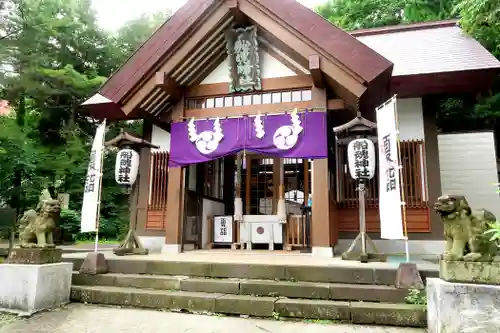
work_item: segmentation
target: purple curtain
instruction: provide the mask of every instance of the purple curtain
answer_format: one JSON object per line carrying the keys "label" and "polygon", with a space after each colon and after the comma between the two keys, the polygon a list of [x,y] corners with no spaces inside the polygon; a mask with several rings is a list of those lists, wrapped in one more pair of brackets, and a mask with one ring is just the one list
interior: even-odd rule
{"label": "purple curtain", "polygon": [[285,114],[268,116],[262,115],[260,128],[264,130],[260,138],[255,123],[255,117],[244,116],[240,118],[220,119],[218,125],[215,119],[205,120],[195,120],[190,132],[190,122],[186,121],[172,124],[171,129],[171,138],[170,167],[182,167],[192,164],[201,163],[234,154],[244,149],[248,151],[262,154],[267,156],[285,158],[305,158],[318,159],[327,157],[327,124],[325,112],[311,112],[300,113],[294,118],[292,114]]}

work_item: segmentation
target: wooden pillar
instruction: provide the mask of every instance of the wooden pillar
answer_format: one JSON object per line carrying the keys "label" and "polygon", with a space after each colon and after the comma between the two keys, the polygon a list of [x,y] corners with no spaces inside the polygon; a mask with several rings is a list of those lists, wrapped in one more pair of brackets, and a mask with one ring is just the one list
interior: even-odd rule
{"label": "wooden pillar", "polygon": [[[132,198],[131,203],[132,203],[130,221],[130,226],[135,229],[138,236],[162,236],[162,232],[146,230],[148,211],[150,189],[151,157],[151,152],[150,148],[141,148],[140,155],[138,177],[137,181],[133,188]],[[144,121],[143,130],[143,138],[148,141],[151,141],[152,131],[152,123],[148,121]]]}
{"label": "wooden pillar", "polygon": [[[330,226],[329,191],[328,158],[323,159],[317,159],[312,162],[312,209],[311,238],[312,252],[313,256],[333,256],[330,237],[331,233]],[[327,107],[327,98],[325,88],[312,87],[312,102],[315,107]],[[328,127],[325,119],[324,129],[318,129],[323,131],[326,139]]]}
{"label": "wooden pillar", "polygon": [[273,208],[272,213],[275,214],[277,213],[277,206],[280,195],[280,185],[283,185],[284,176],[283,172],[283,168],[284,164],[283,159],[279,158],[273,158]]}
{"label": "wooden pillar", "polygon": [[[165,242],[164,252],[171,253],[177,253],[181,251],[181,245],[182,229],[184,214],[184,199],[185,193],[184,189],[185,185],[185,168],[169,168],[169,174],[167,194],[167,212]],[[172,114],[172,121],[181,121],[184,114],[184,102],[182,98],[174,108]]]}

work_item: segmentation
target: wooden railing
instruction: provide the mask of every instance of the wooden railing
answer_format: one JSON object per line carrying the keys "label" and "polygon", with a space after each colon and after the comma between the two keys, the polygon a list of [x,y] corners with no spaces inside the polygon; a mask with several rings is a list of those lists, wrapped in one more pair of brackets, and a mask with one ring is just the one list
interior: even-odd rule
{"label": "wooden railing", "polygon": [[[408,141],[401,141],[400,146],[402,170],[403,174],[403,187],[405,194],[405,199],[408,208],[426,208],[428,204],[427,200],[425,173],[424,142],[421,140],[410,140]],[[356,190],[356,181],[351,178],[347,168],[347,145],[338,145],[338,185],[337,200],[339,208],[358,208],[358,193]],[[379,178],[377,169],[374,178],[369,181],[367,185],[366,200],[366,208],[378,208],[379,200]],[[377,157],[378,162],[378,152],[376,152]]]}
{"label": "wooden railing", "polygon": [[148,209],[148,214],[146,226],[146,230],[165,230],[168,183],[168,160],[169,156],[167,152],[155,152],[151,154],[150,183],[150,193]]}
{"label": "wooden railing", "polygon": [[150,198],[149,209],[163,209],[166,205],[168,182],[168,157],[169,157],[167,152],[157,152],[152,154],[151,158],[150,181]]}

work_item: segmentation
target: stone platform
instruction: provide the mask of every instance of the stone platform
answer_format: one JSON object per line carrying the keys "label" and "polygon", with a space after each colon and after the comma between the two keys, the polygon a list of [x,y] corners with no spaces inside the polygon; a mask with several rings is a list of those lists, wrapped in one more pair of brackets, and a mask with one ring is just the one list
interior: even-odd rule
{"label": "stone platform", "polygon": [[0,264],[0,311],[15,313],[22,315],[31,315],[36,312],[47,309],[54,308],[69,302],[71,284],[72,268],[72,263],[56,263],[52,264],[37,265],[13,264]]}
{"label": "stone platform", "polygon": [[[192,253],[121,257],[105,252],[108,274],[91,275],[78,273],[85,258],[84,254],[65,254],[63,260],[73,263],[74,272],[71,299],[77,302],[183,311],[198,313],[218,313],[224,315],[241,315],[258,317],[307,319],[314,320],[338,320],[360,324],[426,327],[426,308],[422,305],[405,304],[405,298],[408,294],[408,290],[394,287],[399,264],[391,263],[364,263],[344,261],[339,258],[316,258],[306,254],[290,254],[253,251],[222,252],[214,251],[198,251]],[[438,276],[437,265],[432,264],[419,265],[421,277]]]}
{"label": "stone platform", "polygon": [[428,333],[496,333],[500,332],[500,286],[494,285],[472,284],[456,282],[449,282],[436,278],[427,278],[427,288],[428,306],[427,311]]}

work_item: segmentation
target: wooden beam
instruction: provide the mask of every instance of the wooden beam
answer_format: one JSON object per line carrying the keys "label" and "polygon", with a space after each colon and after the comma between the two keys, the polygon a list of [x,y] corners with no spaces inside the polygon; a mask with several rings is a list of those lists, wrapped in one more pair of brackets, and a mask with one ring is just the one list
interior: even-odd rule
{"label": "wooden beam", "polygon": [[236,27],[241,26],[245,26],[249,24],[249,22],[248,17],[241,12],[238,8],[238,0],[228,0],[226,1],[226,5],[230,10],[230,11],[234,18],[234,22]]}
{"label": "wooden beam", "polygon": [[[270,91],[307,88],[311,88],[313,84],[310,75],[302,74],[304,75],[299,75],[287,77],[275,78],[262,79],[262,91]],[[229,83],[218,83],[216,84],[206,84],[195,86],[189,89],[186,94],[186,98],[215,96],[227,95],[229,92]],[[258,94],[260,91],[256,91]]]}
{"label": "wooden beam", "polygon": [[309,68],[314,86],[318,88],[323,88],[325,87],[325,83],[323,78],[323,74],[321,70],[320,62],[320,58],[319,55],[313,55],[309,56]]}
{"label": "wooden beam", "polygon": [[327,109],[330,110],[344,110],[346,107],[343,99],[329,99],[327,102]]}
{"label": "wooden beam", "polygon": [[196,118],[229,117],[235,117],[247,115],[269,114],[287,111],[290,111],[296,108],[299,109],[313,108],[315,106],[309,101],[305,102],[297,102],[274,104],[270,104],[252,105],[236,107],[215,108],[195,109],[185,110],[185,118]]}
{"label": "wooden beam", "polygon": [[307,73],[304,68],[302,70],[300,65],[291,60],[281,54],[285,54],[277,48],[266,40],[262,38],[259,39],[260,44],[260,48],[276,59],[283,64],[288,68],[298,75],[302,75]]}
{"label": "wooden beam", "polygon": [[169,95],[170,95],[170,99],[171,103],[176,103],[180,99],[182,94],[180,85],[172,78],[168,76],[163,72],[157,72],[155,76],[155,85],[160,88],[164,91]]}

